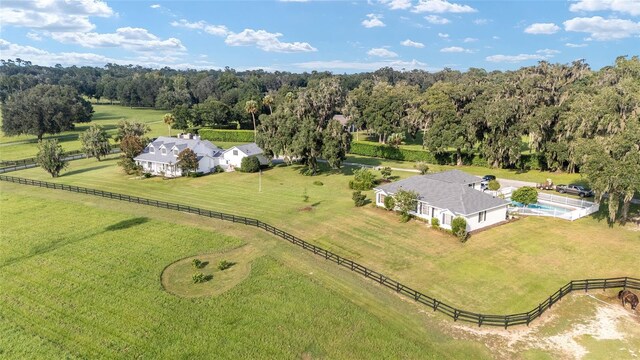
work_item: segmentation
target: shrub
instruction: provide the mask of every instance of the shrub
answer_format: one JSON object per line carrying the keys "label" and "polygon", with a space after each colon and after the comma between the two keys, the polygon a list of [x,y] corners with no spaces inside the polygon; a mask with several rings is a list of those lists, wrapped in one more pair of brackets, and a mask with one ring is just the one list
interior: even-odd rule
{"label": "shrub", "polygon": [[356,207],[360,207],[365,205],[366,203],[366,195],[364,194],[362,194],[362,192],[358,190],[359,191],[354,191],[352,195],[352,198]]}
{"label": "shrub", "polygon": [[323,186],[323,182],[319,181],[315,181],[314,180],[313,185],[319,186]]}
{"label": "shrub", "polygon": [[150,178],[152,175],[151,173],[147,172],[146,172],[142,175],[146,178]]}
{"label": "shrub", "polygon": [[254,132],[250,130],[231,130],[209,129],[201,129],[197,132],[203,140],[226,142],[248,142],[250,143],[255,141],[254,136]]}
{"label": "shrub", "polygon": [[242,159],[241,164],[241,168],[239,169],[243,172],[250,173],[254,173],[259,171],[260,169],[260,163],[258,159],[254,156],[249,156],[251,157],[246,157]]}
{"label": "shrub", "polygon": [[373,188],[375,183],[375,176],[369,169],[362,168],[354,170],[354,179],[349,182],[349,187],[353,190],[359,190],[364,191],[369,190]]}
{"label": "shrub", "polygon": [[397,208],[400,213],[402,222],[407,222],[411,217],[409,212],[416,209],[418,196],[416,192],[412,191],[403,190],[399,190],[394,196],[395,204]]}
{"label": "shrub", "polygon": [[501,185],[500,184],[497,180],[490,180],[488,183],[487,188],[492,191],[496,191],[500,189]]}
{"label": "shrub", "polygon": [[467,221],[463,218],[461,217],[457,217],[453,219],[451,227],[452,227],[452,232],[455,236],[459,238],[461,242],[462,242],[466,241],[468,234],[466,229],[467,225]]}
{"label": "shrub", "polygon": [[384,202],[384,207],[388,210],[393,210],[395,207],[395,199],[391,196],[386,196],[384,199],[383,204]]}
{"label": "shrub", "polygon": [[196,268],[201,268],[202,266],[202,261],[198,259],[193,259],[192,262],[193,267]]}
{"label": "shrub", "polygon": [[391,176],[392,170],[390,167],[385,167],[380,169],[381,175],[384,180],[389,180]]}
{"label": "shrub", "polygon": [[223,271],[235,265],[235,264],[236,263],[225,260],[221,260],[218,265],[218,269],[222,271]]}
{"label": "shrub", "polygon": [[220,165],[216,165],[212,171],[212,173],[220,173],[224,172],[224,170]]}
{"label": "shrub", "polygon": [[428,164],[426,162],[420,161],[416,163],[415,162],[414,167],[421,173],[419,174],[424,175],[428,172],[429,168]]}
{"label": "shrub", "polygon": [[192,276],[192,279],[193,283],[197,284],[198,283],[202,283],[208,280],[206,276],[202,273],[197,273]]}
{"label": "shrub", "polygon": [[436,229],[440,228],[439,218],[432,217],[430,222],[432,227]]}
{"label": "shrub", "polygon": [[389,136],[387,140],[387,144],[390,146],[397,147],[404,141],[405,137],[404,133],[394,133]]}
{"label": "shrub", "polygon": [[526,206],[537,202],[538,193],[536,189],[532,187],[525,187],[527,186],[516,189],[513,193],[511,197],[512,200],[522,204]]}
{"label": "shrub", "polygon": [[122,167],[126,174],[131,175],[140,175],[142,172],[142,167],[136,164],[136,163],[133,159],[126,157],[121,157],[119,161],[118,160],[118,165]]}

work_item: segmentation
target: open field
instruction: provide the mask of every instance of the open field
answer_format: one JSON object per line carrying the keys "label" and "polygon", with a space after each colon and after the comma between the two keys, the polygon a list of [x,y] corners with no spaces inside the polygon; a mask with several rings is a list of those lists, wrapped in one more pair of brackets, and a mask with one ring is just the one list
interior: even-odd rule
{"label": "open field", "polygon": [[[329,173],[314,177],[300,176],[298,167],[278,167],[264,172],[262,176],[262,192],[258,192],[259,174],[227,173],[195,178],[183,178],[168,180],[157,178],[138,180],[122,174],[111,159],[101,162],[90,159],[72,162],[67,172],[53,181],[169,201],[261,219],[288,232],[391,276],[404,283],[439,299],[447,299],[451,305],[483,313],[509,313],[527,311],[570,279],[597,277],[634,276],[628,269],[635,269],[640,251],[640,233],[618,226],[608,227],[601,214],[573,222],[546,218],[528,218],[476,234],[465,245],[448,235],[428,229],[422,222],[399,223],[397,215],[371,206],[354,208],[348,186],[349,172]],[[39,168],[12,173],[17,176],[51,181],[50,177]],[[322,181],[324,186],[313,185],[313,181]],[[303,201],[304,192],[310,197],[308,202]]]}
{"label": "open field", "polygon": [[[503,330],[456,323],[401,297],[386,289],[256,229],[177,212],[82,195],[0,182],[0,199],[3,215],[0,220],[0,285],[0,355],[9,358],[123,358],[143,357],[162,358],[188,357],[243,358],[418,358],[573,359],[585,354],[594,359],[629,358],[640,345],[640,317],[620,307],[613,291],[571,295],[530,326]],[[177,297],[164,291],[160,279],[165,267],[196,255],[200,258],[250,261],[250,275],[222,293],[193,299]],[[453,262],[461,257],[442,254]],[[227,286],[221,278],[220,287]]]}
{"label": "open field", "polygon": [[[74,131],[69,131],[54,135],[46,134],[44,139],[57,139],[66,151],[80,150],[81,146],[79,139],[79,134],[95,124],[101,125],[110,134],[115,135],[116,126],[119,121],[124,120],[129,120],[147,123],[151,127],[151,131],[147,136],[154,137],[161,135],[168,135],[168,129],[161,118],[167,111],[162,110],[144,109],[124,107],[117,105],[93,105],[93,106],[95,112],[91,122],[76,124]],[[5,136],[0,130],[0,160],[13,160],[32,157],[36,155],[37,151],[37,138],[31,135],[11,136]]]}
{"label": "open field", "polygon": [[[489,351],[477,341],[457,341],[439,329],[441,320],[431,313],[420,314],[417,306],[369,282],[259,231],[217,221],[159,209],[130,205],[125,209],[117,202],[2,183],[0,187],[2,207],[0,248],[0,357],[5,358],[266,358],[489,358]],[[183,257],[229,251],[244,245],[254,247],[258,253],[251,261],[250,276],[223,294],[192,299],[177,297],[163,290],[159,280],[164,268]]]}

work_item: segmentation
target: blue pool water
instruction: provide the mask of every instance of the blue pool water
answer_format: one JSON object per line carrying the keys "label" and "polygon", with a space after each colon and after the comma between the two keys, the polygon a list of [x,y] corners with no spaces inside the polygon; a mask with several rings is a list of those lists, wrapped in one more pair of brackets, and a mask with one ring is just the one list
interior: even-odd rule
{"label": "blue pool water", "polygon": [[[572,210],[565,207],[555,206],[547,204],[535,203],[527,206],[526,207],[526,208],[533,209],[538,209],[540,210],[553,212],[560,213],[566,213],[572,211]],[[512,200],[511,202],[512,206],[521,208],[525,207],[524,204],[517,202]]]}

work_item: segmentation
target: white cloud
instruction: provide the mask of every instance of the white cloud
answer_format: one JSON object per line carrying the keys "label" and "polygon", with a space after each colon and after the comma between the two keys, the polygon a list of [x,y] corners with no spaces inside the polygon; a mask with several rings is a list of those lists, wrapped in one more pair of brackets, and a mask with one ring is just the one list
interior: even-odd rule
{"label": "white cloud", "polygon": [[423,48],[424,48],[424,44],[422,43],[413,41],[409,39],[408,39],[401,42],[401,45],[408,47]]}
{"label": "white cloud", "polygon": [[543,60],[547,58],[547,56],[539,54],[519,54],[517,55],[494,55],[486,57],[485,60],[491,62],[503,62],[514,63],[526,61],[531,60]]}
{"label": "white cloud", "polygon": [[366,15],[368,19],[363,20],[361,24],[366,28],[382,27],[387,26],[380,20],[383,16],[379,14],[368,14]]}
{"label": "white cloud", "polygon": [[89,17],[109,17],[114,15],[114,11],[103,1],[95,0],[40,1],[28,1],[4,0],[0,9],[0,23],[5,26],[27,27],[33,29],[37,29],[51,31],[89,31],[94,29],[96,26],[89,21]]}
{"label": "white cloud", "polygon": [[613,40],[617,40],[640,35],[640,23],[637,23],[630,20],[616,19],[605,19],[599,16],[588,18],[583,18],[581,17],[568,20],[563,23],[566,31],[590,33],[590,38],[587,40],[596,40],[600,41]]}
{"label": "white cloud", "polygon": [[438,35],[439,37],[444,39],[449,38],[449,34],[445,33],[438,33]]}
{"label": "white cloud", "polygon": [[464,49],[466,48],[455,46],[451,46],[453,47],[448,47],[440,49],[440,52],[447,53],[472,53],[473,51],[469,49]]}
{"label": "white cloud", "polygon": [[501,38],[498,36],[493,36],[492,39],[496,40],[500,40]]}
{"label": "white cloud", "polygon": [[42,39],[41,35],[35,32],[31,32],[31,31],[27,33],[26,36],[28,38],[35,41],[41,41]]}
{"label": "white cloud", "polygon": [[213,25],[209,24],[204,21],[190,22],[184,19],[180,19],[179,21],[175,21],[171,22],[171,26],[185,28],[193,30],[201,30],[209,34],[217,36],[226,36],[232,33],[227,27],[223,25]]}
{"label": "white cloud", "polygon": [[582,43],[583,44],[566,43],[565,45],[566,47],[575,48],[579,48],[586,47],[589,45]]}
{"label": "white cloud", "polygon": [[419,0],[418,4],[414,7],[412,11],[418,13],[428,12],[433,13],[470,13],[477,12],[477,10],[467,5],[462,5],[454,3],[451,3],[445,0]]}
{"label": "white cloud", "polygon": [[412,5],[411,0],[379,0],[379,2],[386,5],[392,10],[404,10],[410,8]]}
{"label": "white cloud", "polygon": [[439,68],[430,67],[425,63],[422,62],[415,60],[409,61],[393,60],[369,62],[362,62],[354,61],[352,62],[340,60],[322,61],[312,61],[294,64],[292,65],[303,70],[314,70],[345,71],[374,71],[384,67],[390,67],[399,70],[405,70],[419,69],[431,71],[435,71],[442,70]]}
{"label": "white cloud", "polygon": [[145,29],[141,28],[123,27],[125,28],[118,28],[115,33],[96,33],[74,32],[53,32],[48,35],[59,42],[76,44],[90,48],[96,48],[117,47],[138,52],[181,52],[187,50],[177,38],[170,38],[163,40]]}
{"label": "white cloud", "polygon": [[560,51],[551,49],[541,49],[536,51],[537,54],[543,54],[549,56],[547,57],[551,57],[556,54],[560,53]]}
{"label": "white cloud", "polygon": [[483,19],[477,19],[473,20],[473,23],[477,25],[485,25],[492,21],[491,20],[482,18]]}
{"label": "white cloud", "polygon": [[553,23],[534,23],[526,28],[523,32],[530,34],[543,34],[548,35],[553,34],[560,30],[560,27]]}
{"label": "white cloud", "polygon": [[389,58],[398,57],[398,54],[394,52],[384,48],[372,48],[366,53],[370,56]]}
{"label": "white cloud", "polygon": [[154,9],[158,9],[161,8],[161,5],[157,4],[152,4],[151,6],[150,4],[150,8]]}
{"label": "white cloud", "polygon": [[627,13],[633,16],[637,16],[640,15],[640,1],[634,0],[580,0],[570,5],[570,11],[575,12],[611,11],[623,13]]}
{"label": "white cloud", "polygon": [[314,52],[318,50],[306,42],[293,42],[289,43],[280,41],[279,38],[283,36],[283,33],[270,33],[264,30],[246,29],[239,33],[230,33],[225,40],[225,43],[231,46],[255,46],[263,51],[272,52],[290,53],[297,52]]}
{"label": "white cloud", "polygon": [[463,42],[466,43],[475,42],[479,40],[476,38],[468,37],[464,39]]}
{"label": "white cloud", "polygon": [[435,15],[429,15],[424,17],[429,23],[433,24],[437,24],[441,25],[450,23],[450,20],[446,18]]}

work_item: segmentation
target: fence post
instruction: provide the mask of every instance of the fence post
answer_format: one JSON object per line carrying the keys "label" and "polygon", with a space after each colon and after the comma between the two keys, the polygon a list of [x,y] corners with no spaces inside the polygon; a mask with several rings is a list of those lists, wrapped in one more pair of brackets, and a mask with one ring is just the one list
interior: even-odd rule
{"label": "fence post", "polygon": [[623,286],[623,290],[626,290],[627,285],[628,277],[625,277]]}
{"label": "fence post", "polygon": [[589,284],[589,279],[587,279],[586,282],[585,289],[585,293],[588,292]]}

